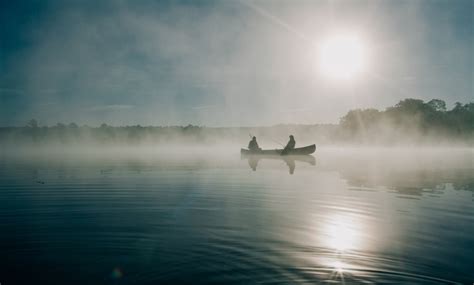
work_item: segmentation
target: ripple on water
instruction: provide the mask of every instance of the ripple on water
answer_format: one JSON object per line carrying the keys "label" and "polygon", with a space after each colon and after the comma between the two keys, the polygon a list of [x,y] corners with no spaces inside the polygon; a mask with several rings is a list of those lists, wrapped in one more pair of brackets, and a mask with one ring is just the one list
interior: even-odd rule
{"label": "ripple on water", "polygon": [[336,171],[304,169],[289,177],[286,168],[265,170],[263,162],[256,173],[233,165],[223,169],[173,170],[146,164],[140,173],[140,164],[135,165],[133,171],[106,166],[84,169],[74,167],[65,172],[52,170],[48,165],[34,167],[47,169],[40,173],[23,169],[17,173],[13,169],[0,171],[0,236],[0,249],[4,258],[0,276],[17,277],[5,272],[31,272],[41,273],[39,278],[52,278],[48,284],[153,284],[160,283],[217,284],[308,284],[321,283],[428,284],[470,282],[469,264],[473,263],[473,239],[472,194],[454,189],[448,183],[436,190],[436,196],[429,191],[406,191],[402,194],[418,200],[399,199],[396,187],[353,186]]}

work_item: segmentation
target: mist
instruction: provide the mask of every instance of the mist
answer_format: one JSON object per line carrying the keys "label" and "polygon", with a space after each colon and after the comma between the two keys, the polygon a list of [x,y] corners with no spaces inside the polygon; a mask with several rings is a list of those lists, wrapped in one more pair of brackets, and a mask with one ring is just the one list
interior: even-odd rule
{"label": "mist", "polygon": [[462,104],[457,102],[455,107],[448,111],[444,100],[434,99],[427,102],[417,99],[409,98],[383,110],[379,110],[372,108],[351,110],[341,118],[339,124],[283,124],[265,127],[210,127],[190,125],[182,126],[111,126],[104,123],[99,127],[79,126],[75,123],[64,124],[60,122],[54,126],[40,126],[37,120],[32,119],[23,127],[0,127],[0,145],[4,148],[14,148],[19,146],[32,147],[37,151],[41,148],[74,147],[84,148],[83,146],[108,148],[113,147],[159,147],[168,149],[179,146],[188,148],[191,146],[200,148],[205,147],[216,149],[239,149],[252,137],[258,137],[261,146],[272,149],[285,147],[286,138],[290,135],[296,136],[299,147],[316,143],[322,147],[345,146],[371,146],[400,147],[413,146],[420,147],[441,146],[473,147],[474,141],[474,103]]}
{"label": "mist", "polygon": [[474,88],[474,0],[245,0],[225,1],[203,0],[112,0],[94,1],[26,0],[0,2],[0,239],[0,284],[439,284],[471,284],[474,279]]}

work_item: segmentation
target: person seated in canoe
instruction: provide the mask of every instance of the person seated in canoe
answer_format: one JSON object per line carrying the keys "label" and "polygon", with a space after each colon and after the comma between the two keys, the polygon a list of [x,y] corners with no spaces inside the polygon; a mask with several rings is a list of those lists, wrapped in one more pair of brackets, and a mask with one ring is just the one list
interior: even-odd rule
{"label": "person seated in canoe", "polygon": [[251,151],[256,152],[261,151],[261,149],[258,144],[255,136],[253,136],[251,141],[249,142],[248,149]]}
{"label": "person seated in canoe", "polygon": [[294,136],[292,135],[289,136],[290,139],[286,146],[285,147],[282,152],[282,155],[288,154],[289,152],[295,148],[295,143]]}

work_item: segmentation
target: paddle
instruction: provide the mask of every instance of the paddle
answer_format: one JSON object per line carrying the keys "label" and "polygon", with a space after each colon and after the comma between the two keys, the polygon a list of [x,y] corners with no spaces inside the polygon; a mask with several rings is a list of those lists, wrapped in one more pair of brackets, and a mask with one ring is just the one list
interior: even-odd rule
{"label": "paddle", "polygon": [[277,143],[283,147],[285,146],[281,143],[273,139],[270,139],[273,141]]}

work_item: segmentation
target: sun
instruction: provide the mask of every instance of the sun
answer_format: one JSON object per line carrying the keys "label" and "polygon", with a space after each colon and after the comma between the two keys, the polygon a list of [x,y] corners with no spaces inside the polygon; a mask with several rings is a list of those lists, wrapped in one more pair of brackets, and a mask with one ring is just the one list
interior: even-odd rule
{"label": "sun", "polygon": [[348,80],[356,78],[360,74],[366,71],[367,63],[367,48],[363,41],[357,35],[347,34],[340,34],[327,39],[319,46],[318,55],[318,64],[320,72],[325,76],[332,79],[339,79]]}

